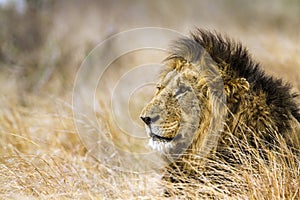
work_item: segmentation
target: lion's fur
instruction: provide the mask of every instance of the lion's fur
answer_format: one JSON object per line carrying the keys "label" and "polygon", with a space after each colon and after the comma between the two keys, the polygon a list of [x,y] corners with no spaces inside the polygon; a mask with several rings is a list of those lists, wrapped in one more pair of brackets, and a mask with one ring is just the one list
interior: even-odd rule
{"label": "lion's fur", "polygon": [[[168,119],[168,123],[176,121],[177,129],[165,132],[170,135],[164,135],[164,131],[160,129],[156,132],[173,141],[171,147],[181,148],[181,145],[176,146],[184,137],[193,137],[187,149],[168,169],[169,173],[164,178],[174,180],[168,175],[173,174],[172,170],[180,170],[188,174],[193,173],[193,169],[186,161],[196,157],[190,155],[197,155],[196,162],[201,162],[201,156],[205,156],[209,153],[216,152],[229,159],[227,148],[230,144],[230,138],[229,133],[242,140],[246,140],[255,147],[260,148],[260,144],[272,148],[276,143],[278,136],[282,137],[286,140],[288,145],[299,147],[300,143],[299,130],[300,116],[299,107],[295,99],[297,95],[291,92],[291,87],[280,79],[266,75],[261,69],[260,65],[253,60],[246,49],[239,44],[219,34],[200,30],[196,30],[190,38],[183,38],[174,42],[170,49],[170,55],[166,60],[166,69],[162,72],[158,87],[158,92],[150,103],[146,106],[141,115],[142,117],[151,116],[160,116],[154,123],[165,123],[164,119]],[[197,96],[198,106],[193,105],[195,100],[187,99],[188,105],[183,106],[190,106],[190,116],[183,116],[189,113],[182,108],[182,97],[177,97],[174,91],[178,91],[193,98],[193,94]],[[183,82],[182,91],[174,88],[180,87],[174,83]],[[191,127],[179,131],[181,125]],[[263,142],[258,144],[254,138],[260,138]],[[191,134],[186,134],[187,129],[192,131],[198,129]],[[161,146],[171,143],[163,141]],[[178,133],[183,132],[183,136],[178,137]],[[171,150],[163,153],[173,153]],[[177,79],[173,84],[172,79]],[[187,124],[187,120],[193,120]],[[223,129],[219,130],[221,124]],[[169,89],[165,89],[167,85]]]}

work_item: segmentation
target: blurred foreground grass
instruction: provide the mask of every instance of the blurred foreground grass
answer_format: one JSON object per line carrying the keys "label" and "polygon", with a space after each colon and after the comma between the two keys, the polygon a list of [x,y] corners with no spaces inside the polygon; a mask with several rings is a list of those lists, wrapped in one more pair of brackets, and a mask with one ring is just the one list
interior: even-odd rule
{"label": "blurred foreground grass", "polygon": [[279,151],[267,151],[269,165],[262,159],[258,149],[254,149],[246,143],[236,140],[236,145],[247,150],[258,157],[250,156],[244,152],[236,151],[235,156],[242,162],[240,166],[234,167],[219,159],[209,160],[207,164],[198,168],[200,183],[192,180],[187,184],[174,184],[160,182],[161,170],[144,173],[128,173],[116,170],[95,159],[83,146],[74,127],[70,105],[63,101],[56,99],[50,103],[36,97],[29,98],[35,102],[34,108],[21,106],[2,99],[2,110],[0,116],[1,123],[0,158],[0,199],[29,199],[33,198],[44,199],[162,199],[163,189],[168,189],[174,198],[204,199],[208,198],[219,199],[300,199],[300,159],[283,143],[278,147]]}

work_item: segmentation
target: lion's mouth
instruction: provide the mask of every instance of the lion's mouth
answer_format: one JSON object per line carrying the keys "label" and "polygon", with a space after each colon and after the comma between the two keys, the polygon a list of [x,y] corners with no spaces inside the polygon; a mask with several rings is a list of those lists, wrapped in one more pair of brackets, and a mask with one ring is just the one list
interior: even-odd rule
{"label": "lion's mouth", "polygon": [[150,137],[155,141],[166,142],[170,142],[174,139],[173,138],[160,136],[155,134],[151,131],[150,133]]}

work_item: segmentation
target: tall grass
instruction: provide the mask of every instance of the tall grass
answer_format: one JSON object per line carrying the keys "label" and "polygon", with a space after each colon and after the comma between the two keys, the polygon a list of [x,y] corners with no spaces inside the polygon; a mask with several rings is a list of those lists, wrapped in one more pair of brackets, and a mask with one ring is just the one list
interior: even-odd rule
{"label": "tall grass", "polygon": [[[204,199],[210,198],[221,199],[300,199],[300,157],[288,147],[283,139],[276,151],[266,150],[267,159],[260,157],[260,150],[253,148],[246,142],[241,142],[232,136],[233,142],[238,148],[234,148],[234,157],[241,162],[235,167],[217,156],[207,160],[205,165],[198,166],[191,162],[198,174],[198,180],[187,179],[185,183],[170,184],[161,180],[162,171],[154,171],[147,173],[134,174],[114,170],[90,156],[80,141],[73,124],[72,116],[68,105],[63,102],[56,102],[51,107],[38,103],[35,107],[38,112],[6,102],[0,116],[1,121],[0,168],[1,177],[0,198],[4,199],[11,198],[15,199],[24,198],[40,198],[44,199],[53,198],[67,199],[71,198],[80,199],[153,199],[164,198],[163,194],[164,190],[168,190],[172,198],[193,199],[197,198]],[[247,151],[238,151],[239,147]],[[35,102],[41,102],[38,98]]]}

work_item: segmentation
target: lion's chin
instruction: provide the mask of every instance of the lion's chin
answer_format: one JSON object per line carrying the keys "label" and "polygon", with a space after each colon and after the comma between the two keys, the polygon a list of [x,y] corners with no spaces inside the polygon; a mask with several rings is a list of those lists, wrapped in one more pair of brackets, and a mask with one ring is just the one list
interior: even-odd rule
{"label": "lion's chin", "polygon": [[158,151],[162,153],[166,153],[170,151],[169,150],[173,148],[173,143],[171,138],[169,141],[158,139],[157,139],[155,135],[151,137],[148,144],[152,149]]}

